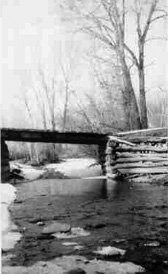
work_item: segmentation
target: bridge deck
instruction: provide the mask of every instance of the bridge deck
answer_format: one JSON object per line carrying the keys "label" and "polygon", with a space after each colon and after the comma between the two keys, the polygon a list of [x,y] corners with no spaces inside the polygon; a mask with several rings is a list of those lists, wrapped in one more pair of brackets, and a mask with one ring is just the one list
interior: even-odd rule
{"label": "bridge deck", "polygon": [[[55,143],[81,144],[101,144],[107,142],[108,136],[113,134],[107,134],[76,132],[62,132],[47,130],[27,129],[5,128],[1,128],[1,138],[7,141],[15,141],[32,142]],[[153,137],[156,138],[158,137],[158,142],[166,142],[168,137],[168,128],[157,128],[151,129],[140,130],[125,132],[115,133],[114,135],[119,138],[132,141],[136,143],[141,141],[142,142],[148,140]]]}
{"label": "bridge deck", "polygon": [[43,130],[22,129],[8,128],[2,128],[1,131],[1,138],[7,141],[14,141],[33,142],[54,143],[58,143],[79,144],[101,144],[107,141],[107,135],[105,134],[92,133],[72,132],[66,132],[62,133],[57,131]]}

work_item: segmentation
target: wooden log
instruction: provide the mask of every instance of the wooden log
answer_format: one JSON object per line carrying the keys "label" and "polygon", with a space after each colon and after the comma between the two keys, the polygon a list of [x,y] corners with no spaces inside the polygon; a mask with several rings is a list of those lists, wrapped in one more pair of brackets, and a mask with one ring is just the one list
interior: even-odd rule
{"label": "wooden log", "polygon": [[116,152],[138,152],[151,151],[159,153],[168,153],[168,147],[166,148],[158,148],[150,146],[146,146],[130,147],[120,147],[122,146],[116,148]]}
{"label": "wooden log", "polygon": [[138,138],[142,136],[146,136],[153,137],[153,136],[160,137],[167,137],[168,135],[168,128],[167,127],[163,128],[154,128],[141,130],[137,130],[124,132],[117,133],[117,137],[124,137],[126,140],[127,136],[138,137]]}
{"label": "wooden log", "polygon": [[116,164],[115,167],[117,169],[132,168],[137,167],[141,168],[146,167],[163,167],[168,166],[168,161],[163,161],[165,162],[155,163],[151,163],[153,162],[147,163],[149,162],[143,163],[139,162],[133,163],[128,163]]}
{"label": "wooden log", "polygon": [[139,137],[129,136],[125,136],[121,138],[124,138],[124,140],[131,142],[135,144],[144,143],[160,144],[166,144],[168,141],[168,137],[155,137],[143,136]]}
{"label": "wooden log", "polygon": [[168,158],[168,153],[144,153],[136,152],[138,153],[130,152],[116,152],[117,158],[132,158],[139,157],[144,158],[142,157],[147,158],[152,158],[150,157],[154,158],[156,157],[157,159]]}
{"label": "wooden log", "polygon": [[108,142],[108,146],[112,147],[118,145],[116,144],[121,144],[119,143],[124,144],[131,146],[135,146],[135,144],[127,141],[128,140],[125,140],[118,138],[114,136],[108,136],[109,141]]}
{"label": "wooden log", "polygon": [[123,163],[130,162],[128,163],[135,162],[163,162],[167,159],[165,158],[158,157],[154,157],[150,156],[152,157],[138,157],[124,158],[120,158],[115,161],[116,165],[118,163]]}
{"label": "wooden log", "polygon": [[148,168],[132,168],[118,169],[118,171],[122,174],[168,174],[168,168],[166,167],[152,167],[154,168],[150,167],[146,167]]}
{"label": "wooden log", "polygon": [[[107,143],[106,152],[106,174],[110,174],[110,176],[114,177],[112,178],[116,178],[117,174],[117,170],[114,168],[115,164],[116,154],[116,148],[119,144],[119,142],[118,138],[111,136],[110,135]],[[126,142],[127,145],[128,145],[128,142]],[[124,143],[126,143],[124,142],[122,142]]]}

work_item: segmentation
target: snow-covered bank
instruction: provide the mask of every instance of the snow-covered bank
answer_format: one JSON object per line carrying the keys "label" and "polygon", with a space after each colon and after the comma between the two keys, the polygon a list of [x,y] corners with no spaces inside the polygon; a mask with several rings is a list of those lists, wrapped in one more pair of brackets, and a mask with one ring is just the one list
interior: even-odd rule
{"label": "snow-covered bank", "polygon": [[75,159],[77,158],[70,158],[72,159],[68,159],[64,162],[63,162],[56,164],[52,164],[46,165],[47,170],[48,169],[52,168],[57,170],[65,175],[65,176],[70,177],[87,177],[91,176],[100,175],[101,173],[101,169],[99,165],[95,165],[96,162],[95,159],[89,158],[81,158]]}
{"label": "snow-covered bank", "polygon": [[5,184],[1,184],[1,228],[2,241],[1,242],[1,248],[4,250],[8,250],[12,248],[13,248],[17,241],[21,238],[21,235],[18,231],[17,233],[17,228],[11,220],[9,210],[8,208],[9,206],[14,200],[16,196],[16,188],[11,185],[7,183]]}
{"label": "snow-covered bank", "polygon": [[11,162],[10,165],[11,169],[18,169],[21,171],[20,175],[21,175],[27,180],[35,180],[39,178],[48,171],[52,173],[52,170],[54,174],[54,172],[58,172],[69,178],[80,178],[98,176],[102,173],[100,165],[96,165],[96,160],[92,158],[71,158],[59,163],[48,164],[43,167],[39,169],[36,168],[25,164],[21,164],[16,162]]}

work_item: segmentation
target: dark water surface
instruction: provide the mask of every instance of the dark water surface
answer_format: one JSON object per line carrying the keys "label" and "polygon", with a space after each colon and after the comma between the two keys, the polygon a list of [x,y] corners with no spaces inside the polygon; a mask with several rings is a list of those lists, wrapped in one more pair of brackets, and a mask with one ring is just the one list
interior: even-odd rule
{"label": "dark water surface", "polygon": [[[33,263],[38,260],[50,259],[56,256],[71,254],[78,254],[94,258],[93,251],[100,246],[107,246],[109,245],[125,249],[127,254],[122,258],[104,258],[110,260],[131,261],[146,268],[147,273],[158,273],[156,274],[168,273],[168,186],[161,186],[144,183],[133,183],[101,179],[48,179],[46,180],[40,180],[23,184],[17,187],[18,193],[17,200],[12,209],[12,216],[15,222],[21,227],[26,227],[21,242],[16,245],[16,258],[15,263],[20,264]],[[74,251],[71,246],[69,248],[61,246],[61,240],[53,239],[44,239],[40,238],[42,228],[36,224],[39,219],[46,224],[53,220],[69,223],[73,226],[83,227],[91,232],[90,236],[71,239],[86,247],[80,251]],[[104,259],[102,256],[96,258]]]}

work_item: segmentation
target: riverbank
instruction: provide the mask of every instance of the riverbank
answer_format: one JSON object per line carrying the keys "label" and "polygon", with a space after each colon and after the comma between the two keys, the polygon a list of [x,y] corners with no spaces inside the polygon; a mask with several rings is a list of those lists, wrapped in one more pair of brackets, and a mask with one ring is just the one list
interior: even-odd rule
{"label": "riverbank", "polygon": [[17,242],[21,238],[21,234],[18,231],[18,229],[16,225],[12,222],[10,214],[9,209],[10,204],[15,200],[16,196],[16,188],[10,184],[1,184],[1,233],[2,237],[1,246],[2,250],[5,252],[9,250],[14,247]]}

